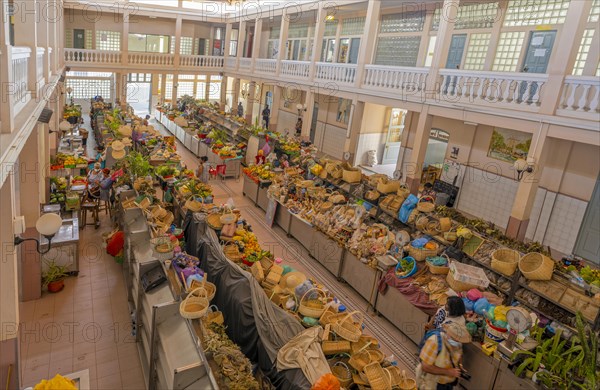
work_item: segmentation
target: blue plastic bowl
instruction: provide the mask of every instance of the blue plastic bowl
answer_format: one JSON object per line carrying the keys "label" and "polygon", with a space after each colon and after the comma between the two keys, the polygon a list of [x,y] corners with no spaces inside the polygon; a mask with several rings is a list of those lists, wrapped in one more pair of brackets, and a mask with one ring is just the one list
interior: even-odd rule
{"label": "blue plastic bowl", "polygon": [[399,262],[395,268],[396,276],[401,279],[410,277],[414,275],[417,271],[417,264],[416,260],[412,257],[408,256],[403,259],[406,260],[412,261],[413,265],[411,271],[407,274],[403,276],[398,276],[397,272],[400,270],[401,272],[402,270],[401,263]]}

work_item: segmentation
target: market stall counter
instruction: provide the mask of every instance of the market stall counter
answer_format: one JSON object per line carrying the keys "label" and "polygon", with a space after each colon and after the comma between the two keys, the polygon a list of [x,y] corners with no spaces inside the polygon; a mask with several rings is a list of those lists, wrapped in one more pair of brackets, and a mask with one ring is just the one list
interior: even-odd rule
{"label": "market stall counter", "polygon": [[250,178],[246,175],[244,175],[243,184],[243,194],[247,197],[255,204],[257,203],[259,187],[259,184]]}
{"label": "market stall counter", "polygon": [[345,253],[345,257],[341,269],[341,278],[347,282],[351,286],[366,300],[371,304],[375,304],[375,300],[377,292],[376,287],[378,280],[378,272],[376,270],[360,261],[357,256],[346,250]]}

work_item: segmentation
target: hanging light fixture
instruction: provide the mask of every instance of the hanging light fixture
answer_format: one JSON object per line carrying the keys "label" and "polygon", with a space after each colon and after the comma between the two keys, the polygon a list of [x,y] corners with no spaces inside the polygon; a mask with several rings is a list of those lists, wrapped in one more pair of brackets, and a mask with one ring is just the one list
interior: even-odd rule
{"label": "hanging light fixture", "polygon": [[51,213],[47,213],[40,216],[36,223],[36,230],[45,237],[48,241],[48,245],[46,249],[42,252],[40,249],[40,241],[35,238],[23,238],[19,236],[15,236],[14,241],[14,245],[17,246],[26,241],[36,241],[36,249],[39,254],[44,254],[50,251],[51,245],[51,240],[61,228],[63,222],[61,218],[58,214]]}

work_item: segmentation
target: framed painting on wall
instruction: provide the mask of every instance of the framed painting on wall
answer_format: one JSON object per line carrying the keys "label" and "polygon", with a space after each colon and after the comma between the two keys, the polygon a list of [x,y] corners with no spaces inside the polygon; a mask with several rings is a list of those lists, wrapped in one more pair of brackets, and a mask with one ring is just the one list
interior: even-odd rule
{"label": "framed painting on wall", "polygon": [[348,124],[350,112],[351,104],[351,100],[340,98],[338,100],[338,108],[337,112],[336,121],[340,123]]}
{"label": "framed painting on wall", "polygon": [[492,135],[490,144],[487,155],[492,158],[506,162],[513,163],[518,159],[526,159],[531,145],[532,138],[532,134],[509,129],[499,128],[494,128]]}

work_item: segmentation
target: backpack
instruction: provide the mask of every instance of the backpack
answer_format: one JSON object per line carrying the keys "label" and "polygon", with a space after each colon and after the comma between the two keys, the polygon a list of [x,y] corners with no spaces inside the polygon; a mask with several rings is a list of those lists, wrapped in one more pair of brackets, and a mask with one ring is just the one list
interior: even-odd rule
{"label": "backpack", "polygon": [[418,346],[418,354],[420,355],[421,351],[424,346],[426,342],[431,336],[436,335],[437,337],[437,354],[439,355],[441,351],[443,343],[441,333],[442,335],[442,329],[437,328],[427,331],[420,342]]}

